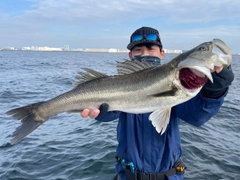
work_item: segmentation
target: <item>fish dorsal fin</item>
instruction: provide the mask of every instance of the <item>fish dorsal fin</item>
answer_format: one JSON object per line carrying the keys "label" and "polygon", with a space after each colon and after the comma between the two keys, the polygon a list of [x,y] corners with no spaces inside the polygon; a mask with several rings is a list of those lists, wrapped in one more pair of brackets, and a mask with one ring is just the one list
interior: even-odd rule
{"label": "fish dorsal fin", "polygon": [[150,114],[149,119],[151,121],[153,126],[155,127],[156,131],[162,135],[165,131],[167,127],[168,123],[169,125],[170,117],[171,107],[167,107],[153,112]]}
{"label": "fish dorsal fin", "polygon": [[75,83],[75,87],[76,87],[80,84],[85,83],[85,82],[93,80],[98,78],[107,77],[107,75],[103,73],[99,72],[89,68],[81,68],[86,72],[78,72],[78,75],[75,77],[79,80]]}
{"label": "fish dorsal fin", "polygon": [[127,60],[123,62],[116,62],[118,63],[117,66],[118,74],[120,75],[129,74],[143,70],[153,68],[154,66],[149,63],[146,62],[134,61]]}

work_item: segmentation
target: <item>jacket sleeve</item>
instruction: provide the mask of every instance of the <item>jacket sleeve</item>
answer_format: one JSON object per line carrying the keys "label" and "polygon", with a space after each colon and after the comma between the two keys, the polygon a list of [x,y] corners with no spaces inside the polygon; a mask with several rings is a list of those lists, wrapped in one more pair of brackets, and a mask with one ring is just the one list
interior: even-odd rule
{"label": "jacket sleeve", "polygon": [[227,93],[227,90],[224,95],[217,99],[204,97],[202,93],[198,93],[198,95],[186,102],[173,107],[173,110],[177,112],[176,113],[177,117],[181,119],[186,122],[198,127],[202,125],[206,122],[218,112],[220,108],[224,101],[224,98]]}
{"label": "jacket sleeve", "polygon": [[119,118],[119,116],[120,112],[114,112],[110,111],[105,114],[106,115],[96,117],[95,119],[102,122],[107,122],[115,120]]}

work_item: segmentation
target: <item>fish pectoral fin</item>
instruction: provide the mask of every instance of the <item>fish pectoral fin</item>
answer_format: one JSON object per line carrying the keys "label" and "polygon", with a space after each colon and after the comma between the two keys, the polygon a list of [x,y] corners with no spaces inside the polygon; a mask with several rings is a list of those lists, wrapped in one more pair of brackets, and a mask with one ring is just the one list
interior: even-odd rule
{"label": "fish pectoral fin", "polygon": [[170,118],[171,107],[167,107],[162,109],[152,112],[154,113],[152,113],[150,114],[149,119],[151,121],[153,126],[155,127],[156,131],[162,135],[164,133],[166,129],[168,124],[169,124]]}

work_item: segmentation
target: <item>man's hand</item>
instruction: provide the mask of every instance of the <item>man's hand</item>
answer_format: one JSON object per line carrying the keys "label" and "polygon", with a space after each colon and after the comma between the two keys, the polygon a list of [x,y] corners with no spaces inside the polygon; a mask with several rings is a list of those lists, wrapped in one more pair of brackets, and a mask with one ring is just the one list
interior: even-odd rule
{"label": "man's hand", "polygon": [[90,109],[85,109],[80,113],[83,118],[90,117],[92,119],[94,119],[98,116],[103,116],[107,113],[109,106],[107,103],[104,103],[100,105],[99,109],[96,109],[98,108],[92,110]]}
{"label": "man's hand", "polygon": [[95,119],[100,113],[100,110],[98,109],[94,109],[92,110],[88,109],[84,109],[80,114],[83,118],[90,117],[91,119]]}
{"label": "man's hand", "polygon": [[215,66],[214,68],[215,69],[210,72],[214,72],[219,73],[223,70],[224,66],[220,66],[220,67]]}

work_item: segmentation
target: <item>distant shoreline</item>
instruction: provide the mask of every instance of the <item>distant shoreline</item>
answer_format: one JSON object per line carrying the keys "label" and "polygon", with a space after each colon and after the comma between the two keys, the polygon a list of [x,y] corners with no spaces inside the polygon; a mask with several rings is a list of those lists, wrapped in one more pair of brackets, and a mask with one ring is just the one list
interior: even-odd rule
{"label": "distant shoreline", "polygon": [[[105,52],[95,51],[79,51],[73,50],[65,51],[61,50],[63,51],[48,51],[32,50],[26,50],[16,49],[12,50],[6,49],[0,49],[0,51],[15,51],[30,52],[71,52],[86,53],[108,53],[112,54],[110,53],[115,54],[115,53],[118,54],[122,54],[120,53],[125,54],[129,52],[130,51],[123,51],[115,52],[111,52],[103,51]],[[180,54],[182,53],[178,53],[176,52],[177,53],[172,52],[168,53],[170,52],[165,52],[165,54]],[[240,56],[240,53],[233,53],[232,55],[236,56]]]}
{"label": "distant shoreline", "polygon": [[14,52],[15,51],[30,52],[71,52],[86,53],[129,53],[126,51],[127,52],[123,51],[115,52],[111,52],[103,51],[105,52],[95,51],[77,51],[73,50],[65,51],[49,51],[45,50],[47,51],[40,50],[42,51],[38,50],[16,50],[18,49],[13,50],[3,49],[4,50],[0,50],[1,51],[10,51]]}
{"label": "distant shoreline", "polygon": [[[108,51],[104,52],[92,51],[73,51],[75,50],[71,51],[72,50],[66,51],[46,51],[32,50],[0,50],[3,51],[14,51],[12,52],[16,51],[29,52],[60,52],[58,53],[65,52],[70,52],[85,53],[102,53],[117,54],[122,54],[120,53],[124,54],[128,54],[130,52],[125,51],[127,52],[106,52]],[[165,52],[165,54],[182,54],[180,53],[171,53]]]}

